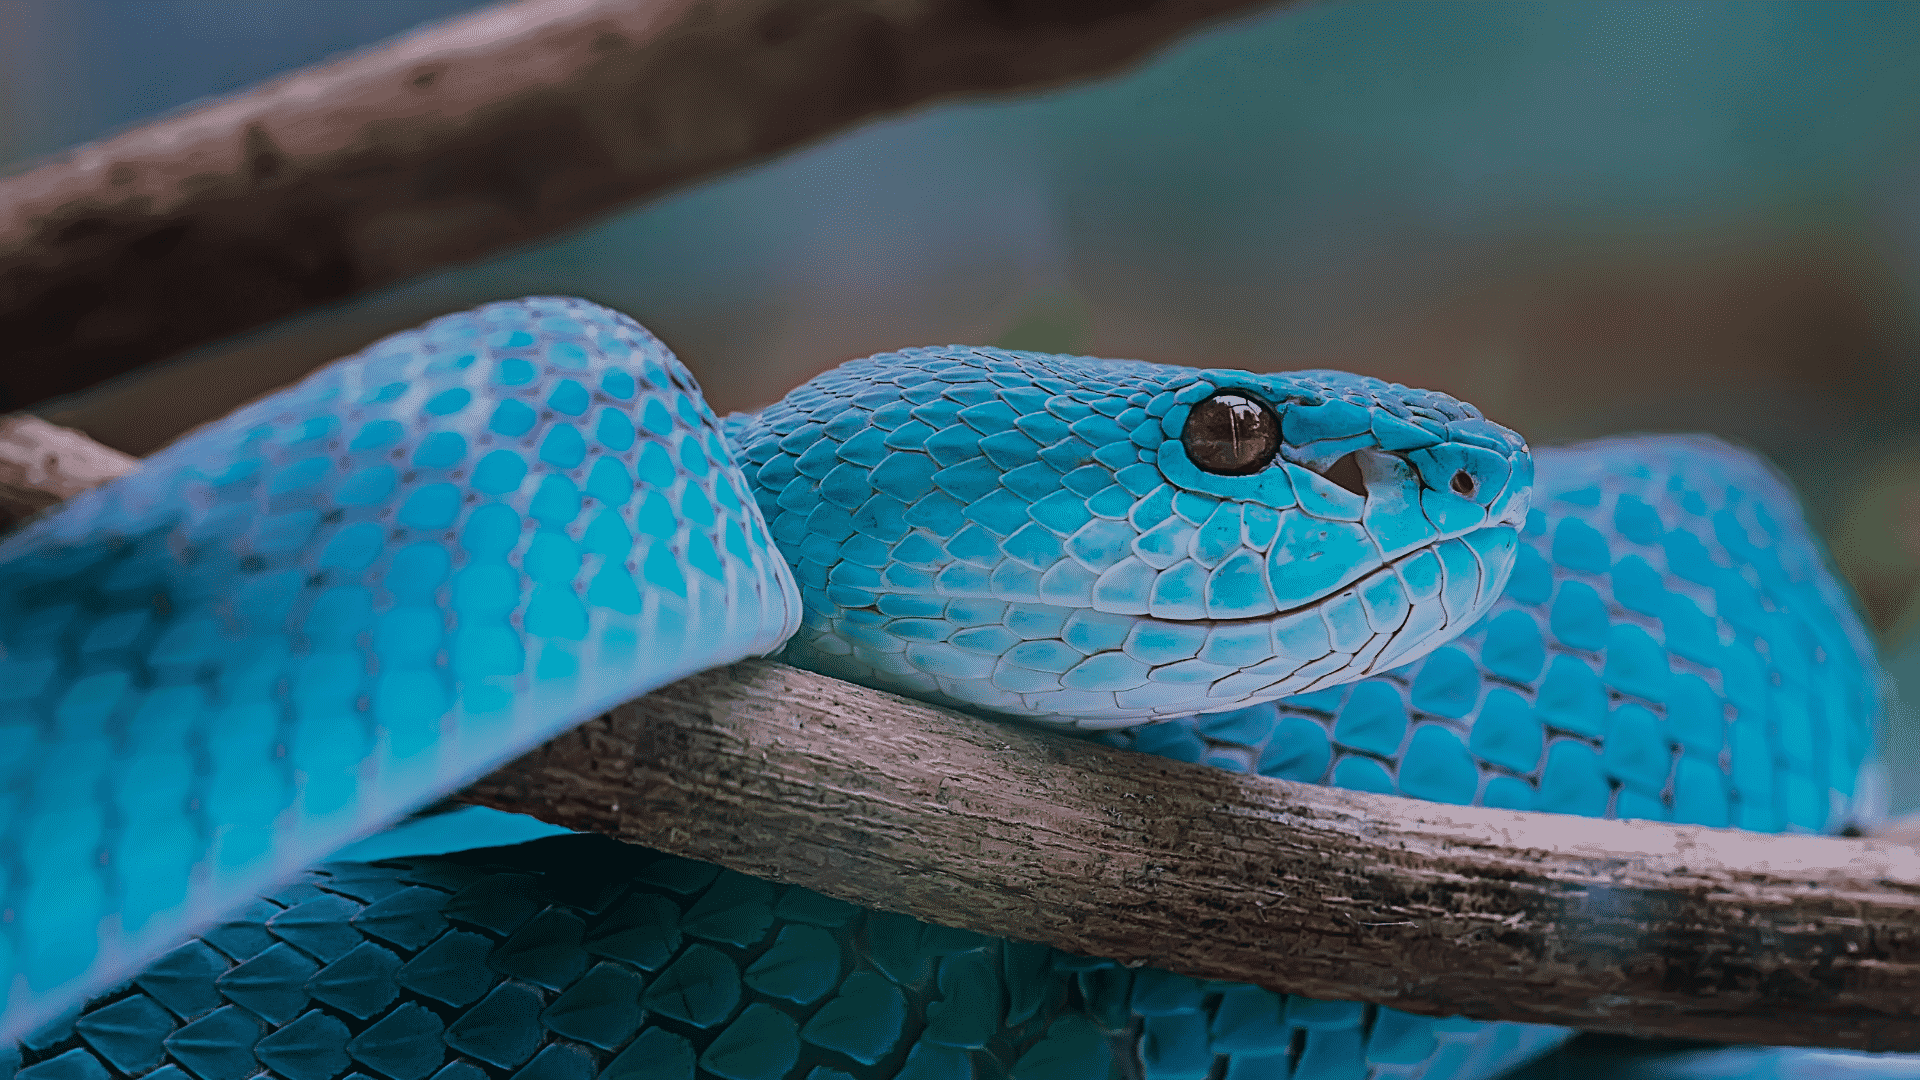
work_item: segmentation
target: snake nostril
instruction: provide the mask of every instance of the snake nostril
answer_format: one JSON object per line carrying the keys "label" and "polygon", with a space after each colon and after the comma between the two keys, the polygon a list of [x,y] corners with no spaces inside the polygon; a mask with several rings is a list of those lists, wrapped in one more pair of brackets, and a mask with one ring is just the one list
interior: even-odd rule
{"label": "snake nostril", "polygon": [[1325,478],[1344,489],[1363,498],[1367,495],[1366,482],[1360,466],[1357,453],[1350,453],[1338,459],[1322,474]]}
{"label": "snake nostril", "polygon": [[1456,493],[1462,496],[1471,498],[1478,487],[1475,478],[1467,471],[1463,469],[1455,472],[1450,481],[1450,487]]}

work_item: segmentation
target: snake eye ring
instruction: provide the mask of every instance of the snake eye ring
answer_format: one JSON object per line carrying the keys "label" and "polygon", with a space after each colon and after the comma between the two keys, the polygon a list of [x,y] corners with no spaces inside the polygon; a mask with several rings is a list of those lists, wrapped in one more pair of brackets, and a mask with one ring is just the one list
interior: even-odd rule
{"label": "snake eye ring", "polygon": [[1450,480],[1450,486],[1453,491],[1461,496],[1470,498],[1474,495],[1477,488],[1477,483],[1474,477],[1464,468],[1455,472]]}
{"label": "snake eye ring", "polygon": [[1279,420],[1268,404],[1244,394],[1224,390],[1192,406],[1181,434],[1181,442],[1190,460],[1201,469],[1219,475],[1236,476],[1254,474],[1267,467],[1277,455],[1281,444]]}

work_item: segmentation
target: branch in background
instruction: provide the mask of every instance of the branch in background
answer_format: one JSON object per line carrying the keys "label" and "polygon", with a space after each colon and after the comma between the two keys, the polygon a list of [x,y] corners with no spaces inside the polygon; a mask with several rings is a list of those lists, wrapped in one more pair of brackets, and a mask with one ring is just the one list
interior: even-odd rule
{"label": "branch in background", "polygon": [[141,364],[423,273],[543,239],[631,203],[769,157],[863,121],[951,96],[1038,88],[1112,72],[1214,18],[1272,4],[1271,0],[668,0],[527,0],[499,5],[90,145],[31,172],[0,181],[0,337],[8,348],[0,389],[14,409],[93,384]]}
{"label": "branch in background", "polygon": [[[459,798],[618,838],[938,923],[1326,999],[1368,1000],[1414,1012],[1565,1024],[1598,1031],[1736,1042],[1920,1051],[1920,852],[1895,841],[1783,836],[1434,804],[1230,773],[969,717],[762,660],[701,674],[602,716],[481,780]],[[134,463],[63,428],[11,417],[0,426],[0,481],[40,492],[48,504]]]}

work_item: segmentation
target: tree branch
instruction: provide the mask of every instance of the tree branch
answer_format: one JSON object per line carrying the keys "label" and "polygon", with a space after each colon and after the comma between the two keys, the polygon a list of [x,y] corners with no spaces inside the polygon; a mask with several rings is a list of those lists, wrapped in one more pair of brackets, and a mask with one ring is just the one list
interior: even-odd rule
{"label": "tree branch", "polygon": [[[1920,1051],[1920,859],[1911,818],[1884,839],[1844,840],[1458,807],[1241,775],[966,716],[762,660],[701,674],[602,716],[488,776],[458,797],[951,926],[1326,999],[1366,1000],[1420,1013],[1565,1024],[1600,1032],[1769,1044]],[[48,503],[135,463],[68,431],[28,419],[0,421],[0,481],[42,491]]]}
{"label": "tree branch", "polygon": [[640,199],[772,156],[865,120],[953,96],[1038,88],[1113,71],[1209,20],[1275,2],[1271,0],[610,0],[527,0],[495,6],[357,55],[314,67],[89,146],[0,184],[0,340],[7,341],[0,408],[20,408],[189,348],[423,273],[545,238]]}
{"label": "tree branch", "polygon": [[620,838],[925,920],[1214,979],[1241,981],[1326,999],[1362,999],[1418,1013],[1566,1024],[1599,1031],[1784,1045],[1920,1050],[1920,852],[1884,841],[1788,836],[1443,805],[1229,773],[958,714],[763,660],[701,674],[612,711],[473,785],[462,799]]}

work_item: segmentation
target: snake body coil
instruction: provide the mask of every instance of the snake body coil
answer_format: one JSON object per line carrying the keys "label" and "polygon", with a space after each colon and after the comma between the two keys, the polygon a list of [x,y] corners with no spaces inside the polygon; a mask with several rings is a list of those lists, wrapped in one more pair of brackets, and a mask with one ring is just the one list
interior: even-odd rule
{"label": "snake body coil", "polygon": [[974,710],[1097,729],[1119,744],[1250,772],[1445,801],[1777,830],[1842,824],[1879,710],[1871,646],[1782,482],[1751,456],[1707,439],[1623,439],[1539,455],[1453,398],[1335,372],[1259,375],[954,347],[887,354],[827,372],[763,413],[717,421],[667,350],[629,319],[578,300],[529,299],[448,317],[378,344],[159,453],[137,474],[80,497],[0,543],[0,985],[22,1080],[482,1079],[930,1080],[937,1077],[1485,1077],[1565,1038],[1562,1029],[1429,1018],[1193,980],[961,933],[587,837],[379,864],[306,866],[607,706],[699,669],[779,648],[804,667]]}

